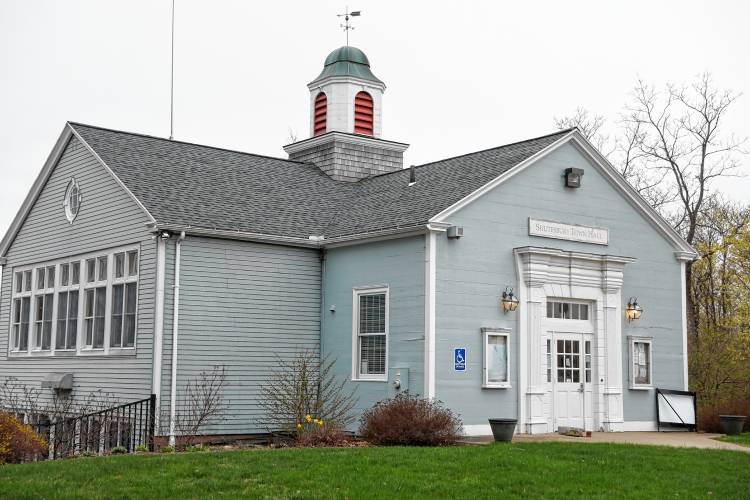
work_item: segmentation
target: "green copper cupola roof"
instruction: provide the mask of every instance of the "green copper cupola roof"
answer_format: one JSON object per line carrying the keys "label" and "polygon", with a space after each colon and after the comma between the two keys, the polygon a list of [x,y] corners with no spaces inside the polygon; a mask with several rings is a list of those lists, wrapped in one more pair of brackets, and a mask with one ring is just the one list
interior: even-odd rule
{"label": "green copper cupola roof", "polygon": [[323,70],[318,77],[314,79],[312,83],[328,77],[352,77],[379,83],[384,83],[376,77],[370,69],[370,64],[368,59],[364,52],[355,47],[349,46],[343,46],[336,49],[329,54],[325,60]]}

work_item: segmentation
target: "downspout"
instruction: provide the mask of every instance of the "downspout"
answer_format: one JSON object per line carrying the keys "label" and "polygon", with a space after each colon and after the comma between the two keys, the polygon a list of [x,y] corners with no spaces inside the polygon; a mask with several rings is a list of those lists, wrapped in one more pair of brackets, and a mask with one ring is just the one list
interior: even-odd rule
{"label": "downspout", "polygon": [[[164,308],[164,293],[166,241],[169,237],[169,232],[164,232],[156,234],[156,258],[157,262],[156,269],[156,291],[154,325],[153,354],[152,381],[152,392],[156,397],[156,407],[161,408],[162,366],[163,344]],[[160,429],[160,419],[158,415],[154,424],[156,434],[161,436]]]}
{"label": "downspout", "polygon": [[179,303],[180,269],[181,245],[186,236],[185,231],[182,231],[176,242],[175,253],[174,286],[173,287],[174,292],[173,307],[173,321],[172,344],[171,373],[170,412],[169,446],[175,447],[176,398],[177,382],[177,364],[178,342],[178,325]]}

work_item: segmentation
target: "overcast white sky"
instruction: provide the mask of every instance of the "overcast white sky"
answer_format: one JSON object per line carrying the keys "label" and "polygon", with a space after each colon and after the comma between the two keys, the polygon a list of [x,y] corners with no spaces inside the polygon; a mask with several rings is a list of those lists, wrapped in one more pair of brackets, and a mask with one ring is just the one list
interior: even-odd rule
{"label": "overcast white sky", "polygon": [[[349,43],[366,51],[374,73],[388,85],[384,103],[383,138],[410,143],[405,164],[417,164],[553,132],[553,117],[571,113],[578,105],[615,118],[638,75],[652,83],[683,82],[708,69],[720,86],[746,93],[734,106],[724,125],[743,137],[750,135],[750,66],[748,62],[750,1],[635,1],[435,2],[348,0],[352,10],[363,10]],[[79,0],[52,1],[0,0],[0,234],[5,232],[67,120],[168,137],[169,133],[170,0],[87,1]],[[307,83],[319,74],[325,56],[345,41],[335,14],[344,10],[344,1],[216,1],[176,0],[175,139],[282,157],[282,145],[290,142],[290,128],[303,138],[309,135]],[[722,188],[735,199],[750,201],[750,177],[723,183]],[[744,173],[750,175],[750,158],[744,157]]]}

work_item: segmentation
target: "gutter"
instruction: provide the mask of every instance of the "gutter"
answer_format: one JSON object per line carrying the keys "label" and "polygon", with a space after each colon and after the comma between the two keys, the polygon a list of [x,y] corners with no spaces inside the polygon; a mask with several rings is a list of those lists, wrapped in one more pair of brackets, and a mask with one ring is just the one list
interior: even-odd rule
{"label": "gutter", "polygon": [[248,232],[195,227],[187,225],[167,224],[148,224],[147,227],[154,232],[167,231],[175,233],[185,232],[190,235],[244,241],[251,241],[309,248],[324,248],[334,244],[364,241],[376,238],[380,238],[393,235],[405,235],[405,233],[423,233],[427,230],[434,230],[443,231],[451,224],[432,222],[381,230],[377,230],[364,233],[327,238],[323,236],[312,235],[307,238],[285,236]]}
{"label": "gutter", "polygon": [[182,243],[186,236],[185,231],[182,231],[176,242],[175,253],[175,261],[173,293],[173,321],[172,344],[171,371],[170,410],[169,446],[175,447],[176,438],[175,434],[176,414],[177,367],[178,341],[178,325],[179,303],[180,273],[180,267],[181,249]]}

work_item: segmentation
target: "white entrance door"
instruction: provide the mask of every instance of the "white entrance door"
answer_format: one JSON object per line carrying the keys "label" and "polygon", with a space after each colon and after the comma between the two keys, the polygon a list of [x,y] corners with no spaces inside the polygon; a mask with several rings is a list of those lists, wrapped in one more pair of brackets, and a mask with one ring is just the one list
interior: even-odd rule
{"label": "white entrance door", "polygon": [[581,428],[587,430],[593,430],[592,338],[592,334],[570,333],[555,333],[553,342],[555,349],[554,360],[553,387],[555,430],[562,426]]}

